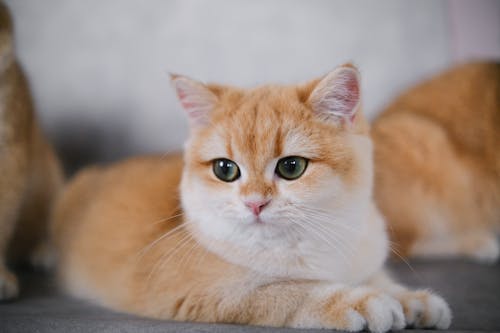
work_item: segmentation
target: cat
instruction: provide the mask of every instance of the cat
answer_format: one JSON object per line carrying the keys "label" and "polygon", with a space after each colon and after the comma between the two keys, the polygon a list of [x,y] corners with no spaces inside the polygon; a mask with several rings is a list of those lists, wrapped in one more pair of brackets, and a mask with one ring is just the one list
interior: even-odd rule
{"label": "cat", "polygon": [[388,251],[388,241],[383,220],[372,200],[372,147],[368,124],[360,108],[359,70],[348,64],[337,68],[323,77],[298,86],[268,85],[246,90],[222,85],[207,85],[183,76],[173,75],[172,82],[189,120],[190,132],[183,155],[137,157],[109,166],[94,166],[80,172],[63,191],[54,209],[52,233],[59,255],[59,277],[65,289],[73,295],[92,300],[113,309],[161,319],[312,328],[332,328],[358,331],[367,328],[376,333],[407,326],[447,328],[451,320],[450,308],[441,297],[427,290],[410,290],[392,281],[383,267]]}
{"label": "cat", "polygon": [[484,262],[495,262],[500,254],[496,233],[500,224],[500,63],[477,62],[457,66],[411,89],[395,100],[373,123],[372,133],[374,141],[375,177],[375,200],[387,219],[391,237],[401,255],[430,257],[449,256],[465,256]]}
{"label": "cat", "polygon": [[26,260],[30,257],[35,264],[48,265],[50,250],[47,242],[49,210],[53,200],[62,185],[62,174],[58,160],[40,128],[34,113],[28,84],[19,65],[16,61],[13,44],[12,27],[9,11],[5,5],[0,2],[0,300],[10,299],[17,296],[19,288],[16,276],[7,267],[8,260],[14,263]]}

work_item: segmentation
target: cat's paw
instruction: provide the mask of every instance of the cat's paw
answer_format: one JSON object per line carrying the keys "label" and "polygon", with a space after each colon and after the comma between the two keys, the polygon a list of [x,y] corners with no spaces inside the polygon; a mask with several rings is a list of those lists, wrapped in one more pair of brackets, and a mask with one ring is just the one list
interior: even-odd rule
{"label": "cat's paw", "polygon": [[395,299],[385,294],[372,289],[359,287],[354,289],[337,291],[326,301],[323,307],[323,317],[328,327],[350,331],[360,331],[367,328],[369,331],[379,333],[388,331],[401,329],[405,327],[405,318],[401,304]]}
{"label": "cat's paw", "polygon": [[16,276],[12,273],[5,269],[0,269],[0,300],[6,300],[11,299],[17,297],[19,291],[18,286],[18,282]]}
{"label": "cat's paw", "polygon": [[402,305],[407,325],[416,328],[432,328],[445,329],[450,326],[452,316],[450,308],[444,299],[426,290],[420,290],[416,291],[407,291],[398,295],[398,299]]}

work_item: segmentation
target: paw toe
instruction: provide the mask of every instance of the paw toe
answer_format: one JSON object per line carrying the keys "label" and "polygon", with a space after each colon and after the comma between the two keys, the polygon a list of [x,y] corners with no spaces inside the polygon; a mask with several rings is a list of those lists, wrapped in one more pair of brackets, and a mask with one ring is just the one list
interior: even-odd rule
{"label": "paw toe", "polygon": [[435,327],[439,329],[447,329],[450,325],[452,316],[451,311],[448,305],[441,297],[434,295],[430,295],[428,302],[429,321],[430,327]]}
{"label": "paw toe", "polygon": [[435,327],[441,329],[448,328],[451,322],[451,312],[449,307],[445,301],[442,298],[427,291],[417,291],[415,292],[410,292],[404,295],[401,299],[404,309],[407,325],[422,328],[431,328]]}
{"label": "paw toe", "polygon": [[391,329],[402,329],[405,325],[404,315],[400,303],[394,299],[384,295],[372,299],[367,302],[366,311],[366,317],[369,330],[373,332],[385,332]]}
{"label": "paw toe", "polygon": [[363,330],[366,326],[366,321],[362,315],[358,312],[352,309],[346,313],[347,325],[346,329],[353,332],[358,332]]}

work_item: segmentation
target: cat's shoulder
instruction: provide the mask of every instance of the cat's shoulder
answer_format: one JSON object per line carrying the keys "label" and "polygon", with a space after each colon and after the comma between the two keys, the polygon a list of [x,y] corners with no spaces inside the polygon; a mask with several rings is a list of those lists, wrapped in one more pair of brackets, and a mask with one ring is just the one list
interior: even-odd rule
{"label": "cat's shoulder", "polygon": [[167,154],[147,155],[131,157],[120,161],[102,165],[93,165],[85,168],[78,172],[70,183],[77,184],[90,182],[94,182],[94,185],[117,185],[120,183],[130,184],[132,182],[138,182],[145,183],[157,180],[159,178],[179,178],[182,171],[183,161],[182,154],[178,153]]}
{"label": "cat's shoulder", "polygon": [[156,154],[136,156],[125,159],[105,166],[98,167],[97,170],[101,170],[108,173],[141,173],[168,170],[173,171],[173,169],[182,169],[183,161],[182,153],[172,153],[170,154]]}
{"label": "cat's shoulder", "polygon": [[171,154],[169,155],[153,155],[132,157],[121,161],[105,165],[95,165],[87,167],[78,172],[66,185],[56,204],[55,209],[56,220],[69,220],[60,216],[72,215],[77,212],[98,202],[110,207],[112,202],[126,202],[132,204],[144,201],[144,198],[161,197],[169,197],[173,189],[177,188],[181,177],[183,161],[181,154]]}

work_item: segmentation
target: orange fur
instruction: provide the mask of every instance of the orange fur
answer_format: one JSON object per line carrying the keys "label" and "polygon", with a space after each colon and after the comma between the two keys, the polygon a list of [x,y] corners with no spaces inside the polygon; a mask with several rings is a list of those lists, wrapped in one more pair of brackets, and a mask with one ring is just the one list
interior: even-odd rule
{"label": "orange fur", "polygon": [[[337,115],[321,114],[320,118],[309,97],[320,83],[334,83],[357,80],[357,72],[351,67],[342,67],[323,79],[296,87],[266,86],[248,90],[212,85],[207,86],[181,76],[173,76],[181,102],[190,116],[191,132],[184,155],[138,157],[106,167],[94,167],[84,170],[69,183],[55,206],[52,233],[58,250],[60,278],[69,292],[119,310],[165,319],[278,326],[341,328],[359,331],[366,326],[376,333],[404,327],[405,321],[400,303],[389,295],[390,290],[373,284],[373,288],[356,287],[379,273],[386,255],[386,238],[383,222],[371,200],[371,145],[367,123],[359,109],[353,121],[352,110],[342,108],[355,102],[340,86],[342,101],[335,100]],[[279,158],[296,155],[307,157],[309,163],[302,177],[292,181],[279,179],[274,170]],[[307,232],[313,218],[304,218],[301,226],[287,210],[297,201],[309,209],[320,206],[330,210],[327,221],[319,220],[324,211],[316,210],[312,216],[326,225]],[[238,164],[241,170],[241,178],[233,182],[224,182],[213,175],[212,160],[227,158]],[[258,222],[243,203],[249,197],[270,199]],[[425,327],[447,327],[451,317],[445,302],[430,311],[441,313],[439,319],[425,323]],[[347,239],[330,238],[334,222],[346,224],[338,226]],[[344,110],[349,118],[341,119]]]}
{"label": "orange fur", "polygon": [[49,259],[46,255],[47,224],[50,206],[62,182],[61,171],[56,156],[39,127],[33,109],[28,85],[20,67],[16,62],[12,42],[12,30],[9,13],[4,4],[0,3],[0,299],[15,297],[18,290],[15,276],[10,273],[5,266],[7,259],[14,263],[31,258],[36,263],[42,264]]}
{"label": "orange fur", "polygon": [[396,100],[374,121],[372,132],[375,145],[375,196],[377,203],[388,220],[390,233],[398,249],[406,255],[440,256],[447,255],[464,255],[487,261],[497,259],[498,252],[494,231],[500,221],[500,65],[493,63],[473,63],[457,67],[411,89]]}

